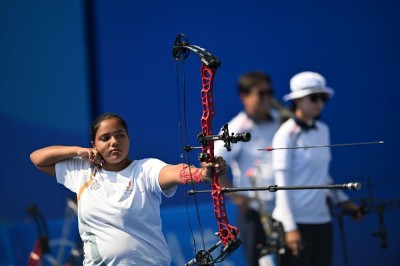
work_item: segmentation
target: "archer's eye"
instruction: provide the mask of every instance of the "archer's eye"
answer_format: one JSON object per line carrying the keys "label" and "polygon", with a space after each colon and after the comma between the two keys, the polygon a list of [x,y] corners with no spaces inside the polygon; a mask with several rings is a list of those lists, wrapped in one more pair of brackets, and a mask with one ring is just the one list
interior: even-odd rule
{"label": "archer's eye", "polygon": [[119,138],[123,138],[127,135],[124,133],[118,133],[117,136]]}
{"label": "archer's eye", "polygon": [[104,135],[100,137],[100,141],[104,141],[104,142],[109,140],[111,138],[107,135]]}

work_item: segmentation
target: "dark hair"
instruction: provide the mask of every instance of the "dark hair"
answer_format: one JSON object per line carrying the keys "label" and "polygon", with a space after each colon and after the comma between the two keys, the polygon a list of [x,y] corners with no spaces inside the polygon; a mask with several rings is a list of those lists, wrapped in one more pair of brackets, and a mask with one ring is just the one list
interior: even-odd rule
{"label": "dark hair", "polygon": [[261,83],[268,83],[270,84],[272,82],[271,77],[267,74],[263,72],[259,71],[252,71],[254,72],[250,72],[246,73],[239,77],[237,84],[237,86],[239,94],[248,94],[250,93],[252,88],[255,86],[259,85]]}
{"label": "dark hair", "polygon": [[92,123],[90,129],[90,136],[92,141],[95,141],[96,134],[100,126],[100,123],[105,120],[113,118],[117,119],[121,125],[126,131],[128,134],[128,129],[126,121],[121,117],[115,113],[107,112],[103,114],[98,116]]}

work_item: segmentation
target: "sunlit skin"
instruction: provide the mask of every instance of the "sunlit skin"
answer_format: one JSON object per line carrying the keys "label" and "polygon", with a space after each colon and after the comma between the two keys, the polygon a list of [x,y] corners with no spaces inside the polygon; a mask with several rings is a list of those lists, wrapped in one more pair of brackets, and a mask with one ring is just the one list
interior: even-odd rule
{"label": "sunlit skin", "polygon": [[95,139],[92,143],[93,148],[98,152],[93,159],[96,163],[100,163],[102,159],[103,161],[102,168],[109,171],[120,171],[126,168],[132,161],[128,156],[130,145],[130,140],[128,134],[124,128],[117,119],[111,118],[105,120],[100,123],[100,126],[96,134]]}
{"label": "sunlit skin", "polygon": [[319,99],[315,102],[311,101],[309,96],[305,96],[305,97],[294,99],[295,105],[296,103],[296,108],[295,113],[296,117],[306,123],[312,122],[317,117],[320,115],[325,105],[325,103],[320,99]]}

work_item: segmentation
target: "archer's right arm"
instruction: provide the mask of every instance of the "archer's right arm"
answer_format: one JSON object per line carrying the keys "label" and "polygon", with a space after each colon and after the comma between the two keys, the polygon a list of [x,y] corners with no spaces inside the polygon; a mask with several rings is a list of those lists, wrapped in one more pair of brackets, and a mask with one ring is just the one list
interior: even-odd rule
{"label": "archer's right arm", "polygon": [[79,156],[83,159],[88,161],[95,152],[95,150],[88,148],[84,148],[77,146],[49,146],[35,151],[30,154],[30,158],[32,162],[38,169],[47,174],[52,176],[56,176],[55,168],[55,164],[63,160],[77,156]]}

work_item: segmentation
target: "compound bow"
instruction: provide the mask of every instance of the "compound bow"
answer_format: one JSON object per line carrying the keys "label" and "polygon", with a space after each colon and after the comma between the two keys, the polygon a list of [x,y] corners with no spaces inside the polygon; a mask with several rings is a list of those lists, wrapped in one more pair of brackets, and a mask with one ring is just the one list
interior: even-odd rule
{"label": "compound bow", "polygon": [[[214,55],[202,48],[196,45],[190,45],[188,40],[183,34],[179,34],[176,38],[173,48],[173,56],[175,61],[184,61],[188,56],[190,51],[195,53],[200,59],[202,63],[201,70],[202,87],[201,91],[202,109],[201,125],[202,129],[201,133],[197,133],[197,138],[202,147],[191,147],[187,145],[183,148],[186,152],[201,148],[202,152],[198,156],[200,162],[209,163],[215,162],[214,149],[214,141],[220,140],[224,141],[227,150],[231,151],[231,143],[235,143],[239,141],[249,141],[251,137],[250,133],[229,134],[228,125],[224,125],[221,135],[213,135],[212,130],[212,120],[215,114],[214,104],[213,87],[214,79],[217,68],[222,64]],[[214,172],[213,181],[211,185],[211,192],[214,209],[214,215],[218,223],[218,234],[220,241],[208,250],[201,250],[197,252],[195,257],[185,265],[214,265],[215,262],[221,262],[226,258],[240,246],[241,242],[237,237],[239,230],[234,226],[229,223],[228,217],[226,212],[224,192],[222,191],[218,181],[218,173]],[[219,245],[223,245],[220,255],[215,259],[212,258],[211,254]]]}

